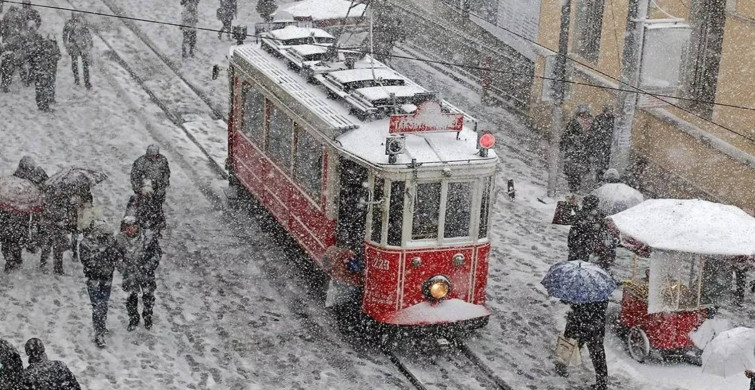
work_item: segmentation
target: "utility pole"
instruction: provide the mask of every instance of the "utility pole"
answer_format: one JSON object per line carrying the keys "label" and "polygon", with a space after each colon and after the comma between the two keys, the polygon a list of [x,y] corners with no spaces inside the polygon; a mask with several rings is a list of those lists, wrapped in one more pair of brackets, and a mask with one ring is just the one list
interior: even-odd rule
{"label": "utility pole", "polygon": [[559,174],[560,160],[560,141],[563,130],[562,121],[562,107],[565,95],[566,63],[568,52],[568,47],[571,7],[571,0],[562,0],[560,29],[558,55],[554,68],[554,76],[552,93],[553,99],[551,138],[551,142],[548,161],[548,172],[547,197],[555,198]]}
{"label": "utility pole", "polygon": [[639,87],[640,75],[640,63],[644,37],[644,26],[649,6],[649,0],[630,0],[627,18],[627,24],[622,57],[621,89],[618,100],[619,111],[614,130],[610,166],[617,169],[623,175],[628,166],[631,145],[633,118],[635,113],[638,94],[634,90]]}

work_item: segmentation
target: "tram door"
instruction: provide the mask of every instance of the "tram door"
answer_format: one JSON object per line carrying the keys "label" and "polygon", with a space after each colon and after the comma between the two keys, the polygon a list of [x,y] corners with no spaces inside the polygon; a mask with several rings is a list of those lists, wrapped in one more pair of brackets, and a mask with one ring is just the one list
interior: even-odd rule
{"label": "tram door", "polygon": [[367,169],[349,160],[340,158],[340,191],[337,232],[337,246],[353,250],[359,260],[364,260],[364,242],[366,218],[368,209],[367,204],[369,195],[369,191],[366,184],[368,180],[368,173]]}

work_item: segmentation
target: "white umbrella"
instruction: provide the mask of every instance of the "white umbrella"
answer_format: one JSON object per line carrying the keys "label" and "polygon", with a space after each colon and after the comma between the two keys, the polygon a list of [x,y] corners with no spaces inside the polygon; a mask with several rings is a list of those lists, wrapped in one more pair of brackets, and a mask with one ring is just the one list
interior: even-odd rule
{"label": "white umbrella", "polygon": [[718,318],[706,319],[703,324],[694,331],[689,334],[691,339],[695,345],[703,351],[711,340],[712,341],[719,334],[732,329],[731,321],[727,319]]}
{"label": "white umbrella", "polygon": [[717,336],[708,344],[703,352],[702,359],[702,372],[708,373],[724,377],[741,374],[746,370],[755,368],[755,329],[743,327],[738,327],[721,333]]}
{"label": "white umbrella", "polygon": [[598,208],[607,215],[612,215],[620,212],[642,203],[645,200],[643,194],[637,190],[623,183],[607,183],[591,192],[599,198]]}

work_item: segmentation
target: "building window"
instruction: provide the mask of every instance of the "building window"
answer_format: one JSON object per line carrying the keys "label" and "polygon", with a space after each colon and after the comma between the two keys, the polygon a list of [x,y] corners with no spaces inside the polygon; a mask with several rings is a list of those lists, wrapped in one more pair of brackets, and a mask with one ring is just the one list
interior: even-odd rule
{"label": "building window", "polygon": [[604,8],[604,0],[576,0],[575,40],[573,46],[576,53],[583,58],[593,62],[597,61],[599,57],[600,45],[602,29],[602,23]]}
{"label": "building window", "polygon": [[282,110],[268,101],[269,113],[269,130],[267,147],[269,156],[286,172],[290,172],[291,168],[291,160],[293,140],[293,122]]}
{"label": "building window", "polygon": [[297,135],[295,158],[294,178],[307,192],[318,200],[321,192],[322,170],[323,148],[313,136],[296,125]]}
{"label": "building window", "polygon": [[687,66],[688,72],[685,78],[685,84],[686,96],[694,101],[687,101],[689,107],[709,118],[713,115],[713,104],[705,103],[715,101],[724,32],[726,0],[694,0],[690,8],[690,21],[692,25],[692,31],[689,49],[687,55]]}
{"label": "building window", "polygon": [[243,121],[242,131],[252,142],[261,146],[264,139],[264,97],[259,91],[249,85],[244,85],[244,92]]}

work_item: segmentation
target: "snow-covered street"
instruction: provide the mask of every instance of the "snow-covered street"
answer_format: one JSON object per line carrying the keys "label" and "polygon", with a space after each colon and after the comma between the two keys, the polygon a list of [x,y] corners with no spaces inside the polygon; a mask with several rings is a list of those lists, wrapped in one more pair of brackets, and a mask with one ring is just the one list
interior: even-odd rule
{"label": "snow-covered street", "polygon": [[[170,162],[173,174],[165,205],[168,227],[163,240],[164,255],[159,269],[154,328],[129,332],[120,277],[117,272],[110,303],[108,347],[100,350],[92,341],[91,309],[81,265],[66,252],[62,277],[38,269],[39,254],[25,253],[22,271],[0,275],[0,335],[22,350],[25,340],[37,336],[45,342],[51,358],[65,361],[86,389],[410,389],[414,387],[377,348],[361,345],[342,329],[335,312],[324,308],[323,277],[300,265],[306,256],[271,227],[270,218],[226,199],[227,182],[221,174],[227,148],[225,123],[215,113],[227,114],[227,77],[210,80],[212,65],[224,65],[231,42],[213,32],[199,31],[196,58],[181,59],[181,32],[177,27],[88,15],[87,19],[95,28],[92,91],[73,84],[68,54],[58,64],[57,99],[54,113],[39,113],[34,102],[34,88],[24,88],[16,77],[9,93],[0,94],[0,176],[11,174],[22,156],[31,155],[50,174],[65,166],[78,165],[103,170],[110,177],[93,189],[95,205],[100,206],[115,230],[132,191],[128,177],[132,162],[155,142]],[[419,61],[393,60],[396,69],[479,119],[483,129],[491,129],[498,139],[495,149],[501,159],[497,181],[500,188],[491,225],[492,251],[487,296],[492,315],[488,326],[470,334],[466,344],[500,377],[514,389],[579,389],[595,380],[586,351],[584,367],[572,368],[570,378],[558,377],[553,371],[556,334],[564,328],[566,305],[548,297],[540,281],[550,265],[565,259],[568,227],[550,224],[555,206],[537,201],[545,194],[546,175],[544,147],[517,116],[499,107],[483,107],[477,94]],[[623,340],[609,329],[606,346],[611,389],[642,390],[731,390],[747,388],[747,380],[741,376],[726,379],[701,373],[701,367],[684,363],[636,362],[626,353]],[[35,0],[39,4],[179,23],[179,2],[136,0]],[[723,307],[720,315],[738,325],[751,326],[755,313],[755,296],[748,294],[743,308]],[[40,8],[43,35],[58,35],[70,12]],[[215,2],[200,3],[200,27],[218,28]],[[251,26],[261,20],[251,2],[239,2],[239,23]],[[630,255],[624,250],[618,258],[615,273],[625,279],[631,272]],[[417,363],[418,370],[449,373],[442,358],[428,365]],[[476,378],[456,378],[450,382],[482,388]],[[504,190],[510,178],[516,183],[516,199],[509,199]],[[609,310],[615,319],[621,293],[618,289]],[[439,382],[435,388],[453,388]]]}

